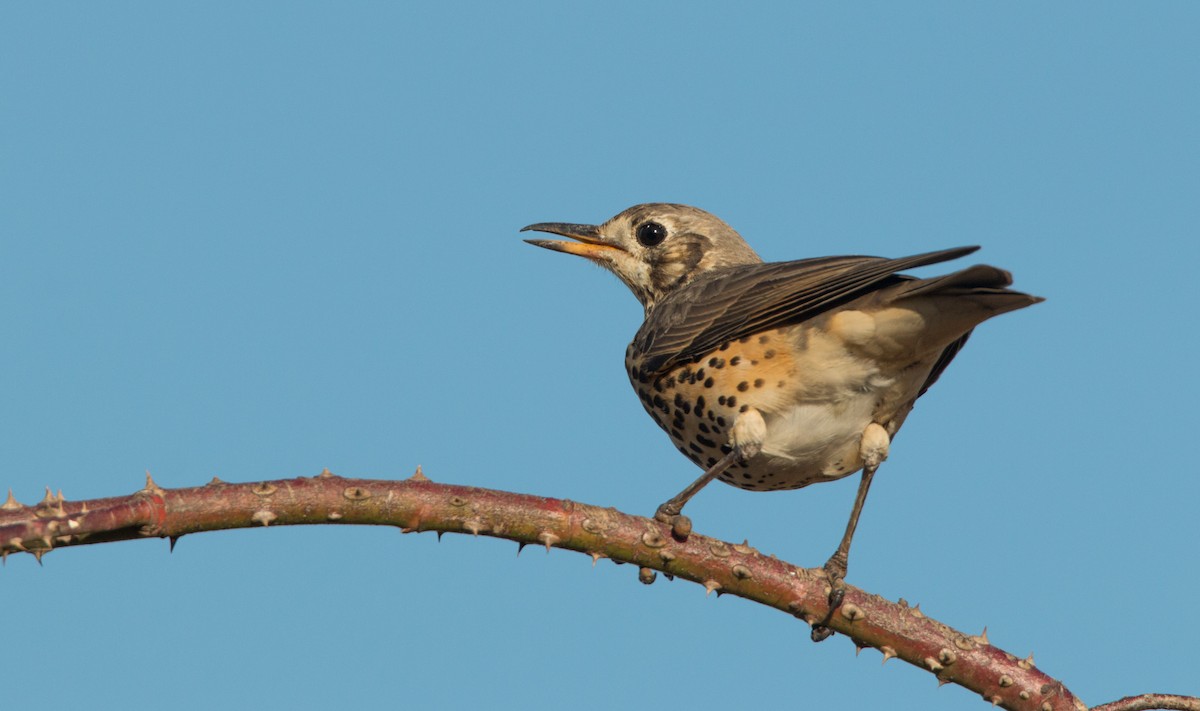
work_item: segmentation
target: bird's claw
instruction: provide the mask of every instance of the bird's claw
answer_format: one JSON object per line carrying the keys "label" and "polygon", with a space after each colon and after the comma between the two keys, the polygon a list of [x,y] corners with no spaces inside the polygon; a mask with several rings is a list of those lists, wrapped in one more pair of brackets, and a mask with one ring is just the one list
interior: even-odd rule
{"label": "bird's claw", "polygon": [[838,608],[843,602],[846,590],[844,579],[847,569],[845,563],[835,554],[823,567],[830,582],[830,589],[828,595],[828,612],[823,620],[813,625],[811,634],[812,642],[821,642],[833,635],[834,631],[827,626]]}
{"label": "bird's claw", "polygon": [[680,515],[680,511],[678,507],[673,506],[668,502],[659,506],[654,515],[654,519],[663,523],[671,523],[673,518]]}
{"label": "bird's claw", "polygon": [[690,518],[681,514],[679,507],[673,506],[668,502],[658,507],[654,517],[657,521],[671,525],[672,536],[679,541],[686,541],[690,535],[692,528],[692,523]]}
{"label": "bird's claw", "polygon": [[686,541],[690,535],[692,528],[692,523],[689,517],[682,515],[677,515],[671,520],[672,534],[674,538],[680,541]]}

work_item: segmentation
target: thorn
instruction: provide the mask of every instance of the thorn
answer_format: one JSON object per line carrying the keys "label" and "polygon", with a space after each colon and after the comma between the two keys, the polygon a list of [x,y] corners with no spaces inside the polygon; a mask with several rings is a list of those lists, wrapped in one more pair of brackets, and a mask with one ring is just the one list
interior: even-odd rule
{"label": "thorn", "polygon": [[710,594],[714,591],[718,590],[722,587],[717,581],[709,579],[704,582],[704,586],[706,590],[706,596]]}
{"label": "thorn", "polygon": [[914,617],[921,618],[925,617],[924,613],[920,609],[920,604],[918,603],[911,608],[911,613]]}
{"label": "thorn", "polygon": [[205,486],[218,486],[226,483],[217,476],[213,476],[211,480]]}
{"label": "thorn", "polygon": [[592,567],[595,567],[599,559],[606,556],[600,553],[596,552],[591,552],[590,554],[592,561]]}
{"label": "thorn", "polygon": [[852,603],[844,603],[840,608],[842,616],[852,622],[863,619],[867,616],[862,610]]}
{"label": "thorn", "polygon": [[651,548],[663,548],[666,544],[666,540],[657,529],[651,529],[644,532],[641,537],[642,543]]}
{"label": "thorn", "polygon": [[1033,653],[1031,652],[1026,658],[1018,662],[1018,666],[1022,668],[1027,670],[1033,668],[1035,665]]}
{"label": "thorn", "polygon": [[1001,703],[1002,699],[999,695],[993,695],[988,699],[993,706],[997,706]]}
{"label": "thorn", "polygon": [[672,536],[682,542],[686,541],[689,537],[692,531],[692,523],[690,518],[681,514],[674,517],[672,521]]}
{"label": "thorn", "polygon": [[173,553],[177,542],[181,536],[169,536],[169,553]]}
{"label": "thorn", "polygon": [[553,545],[557,543],[561,540],[558,536],[548,531],[544,531],[538,535],[538,540],[543,542],[548,553]]}
{"label": "thorn", "polygon": [[987,645],[990,644],[987,634],[987,627],[985,626],[980,634],[972,639],[979,644]]}
{"label": "thorn", "polygon": [[526,542],[520,541],[517,543],[518,547],[517,552],[517,556],[519,557],[524,548],[527,544]]}
{"label": "thorn", "polygon": [[428,477],[423,474],[422,467],[418,464],[414,473],[410,478],[409,481],[419,482],[430,481]]}
{"label": "thorn", "polygon": [[710,539],[708,546],[709,551],[713,556],[721,558],[726,558],[730,556],[729,548],[724,542],[716,539]]}
{"label": "thorn", "polygon": [[946,684],[950,683],[949,680],[939,677],[937,678],[938,684],[938,688],[942,688],[941,687],[946,685]]}
{"label": "thorn", "polygon": [[944,666],[931,657],[926,657],[923,661],[924,665],[931,671],[936,674],[943,670]]}
{"label": "thorn", "polygon": [[436,532],[438,542],[440,542],[442,538],[444,532],[440,530]]}
{"label": "thorn", "polygon": [[55,496],[49,487],[46,487],[46,493],[43,499],[36,504],[34,513],[39,518],[49,518],[64,515],[62,504]]}
{"label": "thorn", "polygon": [[885,663],[890,659],[896,657],[896,652],[894,648],[890,646],[885,645],[880,648],[882,653],[883,657],[881,664]]}
{"label": "thorn", "polygon": [[252,517],[253,522],[260,523],[265,527],[269,526],[270,523],[276,520],[277,516],[271,511],[263,509],[254,513]]}
{"label": "thorn", "polygon": [[146,484],[144,488],[140,493],[143,493],[161,496],[165,491],[155,483],[148,469],[146,472]]}
{"label": "thorn", "polygon": [[36,559],[39,566],[42,566],[42,559],[46,552],[44,549],[36,549],[31,551]]}
{"label": "thorn", "polygon": [[17,501],[15,499],[11,488],[9,488],[6,501],[0,506],[0,510],[12,511],[20,509],[24,507]]}
{"label": "thorn", "polygon": [[6,566],[7,558],[10,552],[6,549],[0,549],[0,565]]}
{"label": "thorn", "polygon": [[326,479],[333,478],[334,474],[327,468],[323,468],[321,472],[315,477],[321,479]]}
{"label": "thorn", "polygon": [[856,657],[860,656],[862,650],[864,649],[866,645],[859,642],[860,641],[854,640],[855,652]]}
{"label": "thorn", "polygon": [[[343,497],[351,501],[364,501],[372,497],[372,493],[363,487],[353,486],[343,490]],[[274,492],[274,487],[271,487],[271,491]]]}
{"label": "thorn", "polygon": [[84,502],[81,502],[81,509],[80,513],[88,513],[89,509],[88,505],[86,501],[82,501]]}

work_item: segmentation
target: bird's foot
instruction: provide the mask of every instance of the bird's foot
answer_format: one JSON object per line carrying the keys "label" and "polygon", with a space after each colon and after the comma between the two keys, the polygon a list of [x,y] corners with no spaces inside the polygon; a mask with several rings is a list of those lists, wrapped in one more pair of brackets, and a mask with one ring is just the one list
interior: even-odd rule
{"label": "bird's foot", "polygon": [[835,553],[825,564],[823,568],[829,580],[830,586],[828,597],[829,606],[827,614],[823,620],[813,625],[811,633],[812,642],[821,642],[833,635],[833,630],[829,628],[828,624],[837,609],[843,601],[846,590],[844,579],[847,571],[847,564],[846,557]]}
{"label": "bird's foot", "polygon": [[681,507],[673,506],[670,501],[658,507],[654,517],[656,520],[670,525],[672,536],[679,541],[686,541],[692,530],[692,523],[689,517],[680,514]]}

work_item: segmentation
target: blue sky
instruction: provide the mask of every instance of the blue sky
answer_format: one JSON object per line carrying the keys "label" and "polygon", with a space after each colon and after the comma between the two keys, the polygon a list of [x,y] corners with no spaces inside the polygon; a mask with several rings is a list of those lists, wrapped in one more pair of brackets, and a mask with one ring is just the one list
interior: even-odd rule
{"label": "blue sky", "polygon": [[[918,602],[931,615],[1035,660],[1091,704],[1146,691],[1200,694],[1197,503],[1195,270],[1200,219],[1200,7],[1192,3],[678,3],[8,3],[0,11],[0,449],[4,486],[29,503],[49,484],[72,500],[133,492],[149,469],[163,487],[317,474],[324,467],[346,476],[405,478],[419,462],[434,480],[557,496],[647,514],[697,474],[641,410],[620,364],[641,309],[620,282],[583,262],[522,244],[519,227],[537,221],[597,222],[639,201],[689,202],[723,216],[769,261],[852,252],[895,256],[969,243],[1047,303],[986,323],[910,418],[875,482],[857,537],[848,581],[884,596]],[[188,536],[170,556],[165,540],[125,543],[11,558],[1,572],[3,698],[26,709],[54,694],[89,697],[93,708],[300,708],[420,706],[599,709],[625,705],[962,709],[978,699],[868,649],[858,658],[842,636],[814,647],[802,623],[683,582],[638,585],[635,570],[561,551],[517,550],[504,541],[321,526]],[[698,529],[806,565],[820,565],[835,547],[855,492],[852,480],[768,496],[714,485],[688,507]]]}

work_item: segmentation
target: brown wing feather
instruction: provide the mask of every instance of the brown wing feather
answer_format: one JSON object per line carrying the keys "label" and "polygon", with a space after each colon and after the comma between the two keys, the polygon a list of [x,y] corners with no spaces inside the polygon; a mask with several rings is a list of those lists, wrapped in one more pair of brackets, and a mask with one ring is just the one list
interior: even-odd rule
{"label": "brown wing feather", "polygon": [[925,394],[939,378],[946,368],[965,344],[973,332],[969,331],[945,348],[940,355],[917,395],[918,398]]}
{"label": "brown wing feather", "polygon": [[633,350],[644,358],[643,369],[656,373],[668,371],[678,364],[703,356],[722,344],[745,336],[804,321],[850,300],[908,278],[896,274],[901,270],[948,261],[976,251],[979,247],[961,247],[895,259],[859,256],[833,257],[734,267],[716,272],[686,286],[655,306],[633,341]]}

